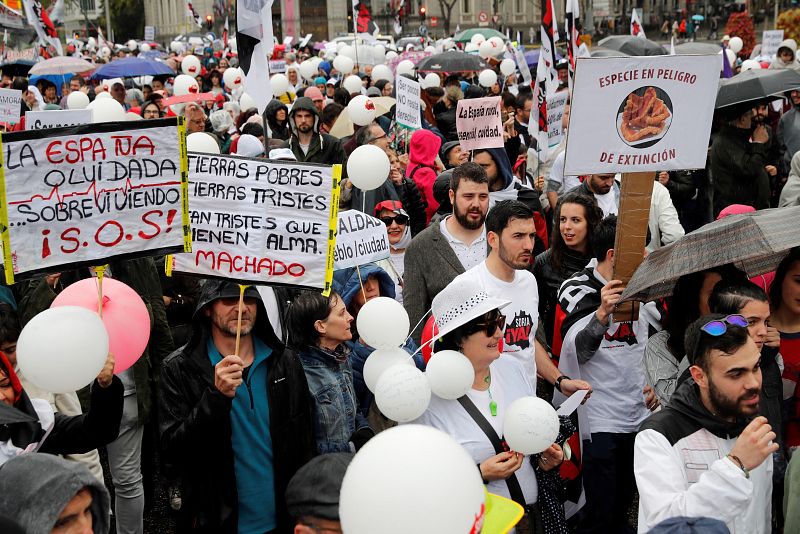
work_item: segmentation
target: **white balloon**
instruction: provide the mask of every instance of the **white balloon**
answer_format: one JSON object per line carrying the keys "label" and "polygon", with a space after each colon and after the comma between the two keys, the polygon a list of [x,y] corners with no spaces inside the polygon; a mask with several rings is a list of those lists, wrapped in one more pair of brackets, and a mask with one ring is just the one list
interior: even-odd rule
{"label": "white balloon", "polygon": [[88,105],[86,109],[92,109],[92,123],[108,122],[123,121],[127,120],[126,112],[121,104],[109,96],[108,98],[97,98]]}
{"label": "white balloon", "polygon": [[426,46],[424,50],[424,52],[431,54],[437,53],[436,52],[436,48],[433,46]]}
{"label": "white balloon", "polygon": [[371,76],[374,83],[379,80],[383,80],[392,81],[394,78],[393,74],[390,68],[384,64],[374,65]]}
{"label": "white balloon", "polygon": [[356,50],[353,46],[345,45],[339,49],[338,54],[345,57],[355,60],[356,58]]}
{"label": "white balloon", "polygon": [[323,60],[322,58],[318,56],[315,56],[309,59],[314,65],[316,70],[317,69],[319,68],[319,66]]}
{"label": "white balloon", "polygon": [[540,453],[548,448],[557,439],[560,423],[555,410],[546,400],[531,396],[520,398],[511,403],[506,410],[503,432],[510,449],[528,455]]}
{"label": "white balloon", "polygon": [[104,99],[110,99],[112,98],[109,92],[103,91],[97,92],[97,90],[96,89],[95,100]]}
{"label": "white balloon", "polygon": [[383,63],[385,61],[386,51],[385,47],[380,44],[376,44],[378,45],[373,46],[373,59],[376,64]]}
{"label": "white balloon", "polygon": [[240,98],[239,103],[241,112],[243,113],[249,109],[253,109],[258,107],[254,99],[247,93],[243,93]]}
{"label": "white balloon", "polygon": [[177,76],[176,76],[173,82],[173,94],[176,96],[181,96],[193,93],[199,93],[199,86],[197,80],[191,76],[182,74]]}
{"label": "white balloon", "polygon": [[378,380],[375,391],[375,401],[382,414],[391,420],[400,423],[410,422],[420,417],[427,409],[430,403],[431,391],[430,385],[424,373],[415,367],[401,364],[395,364],[384,371]]}
{"label": "white balloon", "polygon": [[236,52],[237,52],[238,47],[237,46],[236,36],[229,38],[228,43],[228,47],[231,51]]}
{"label": "white balloon", "polygon": [[497,76],[496,72],[490,69],[485,69],[479,73],[478,80],[480,85],[486,88],[490,88],[497,83]]}
{"label": "white balloon", "polygon": [[105,46],[103,46],[100,51],[102,57],[107,58],[111,56],[111,51],[109,47]]}
{"label": "white balloon", "polygon": [[479,53],[480,57],[486,59],[494,56],[503,51],[502,47],[498,47],[494,41],[490,40],[487,40],[482,42],[479,46]]}
{"label": "white balloon", "polygon": [[110,92],[110,91],[114,84],[118,83],[122,83],[124,84],[123,80],[120,78],[109,78],[111,79],[106,79],[102,81],[101,86],[104,92]]}
{"label": "white balloon", "polygon": [[81,91],[72,91],[67,97],[66,105],[68,109],[84,109],[88,106],[90,102],[89,98],[86,94]]}
{"label": "white balloon", "polygon": [[374,393],[378,382],[384,371],[394,365],[401,364],[414,365],[411,356],[404,350],[398,347],[379,349],[374,350],[367,358],[364,364],[363,373],[365,383],[370,391]]}
{"label": "white balloon", "polygon": [[410,60],[404,59],[397,64],[395,71],[397,75],[408,74],[414,75],[415,64]]}
{"label": "white balloon", "polygon": [[299,64],[299,70],[302,77],[307,80],[313,80],[318,70],[310,60],[306,60]]}
{"label": "white balloon", "polygon": [[272,89],[276,97],[286,94],[290,91],[290,83],[286,75],[279,73],[273,75],[270,80]]}
{"label": "white balloon", "polygon": [[352,73],[355,64],[353,60],[347,57],[339,55],[335,59],[334,57],[333,66],[336,70],[345,75]]}
{"label": "white balloon", "polygon": [[515,60],[508,58],[502,60],[500,64],[499,68],[501,72],[504,76],[509,76],[516,71],[516,65]]}
{"label": "white balloon", "polygon": [[141,47],[140,45],[140,49],[142,52],[146,52],[151,51],[151,45],[147,43],[142,43]]}
{"label": "white balloon", "polygon": [[[347,161],[347,170],[348,176],[353,185],[359,188],[363,191],[367,191],[375,189],[381,186],[388,177],[390,169],[390,163],[385,151],[376,145],[363,145],[356,148],[351,154]],[[361,312],[358,317],[362,317]]]}
{"label": "white balloon", "polygon": [[742,38],[735,36],[730,39],[728,44],[728,48],[736,54],[738,54],[742,49],[744,44]]}
{"label": "white balloon", "polygon": [[368,97],[364,95],[358,95],[350,100],[347,107],[349,116],[354,125],[361,126],[369,124],[374,120],[376,112],[374,102]]}
{"label": "white balloon", "polygon": [[181,53],[183,49],[183,45],[181,42],[177,41],[172,41],[170,44],[170,50],[173,52],[177,53]]}
{"label": "white balloon", "polygon": [[396,51],[390,50],[391,51],[387,51],[385,55],[385,59],[387,62],[392,60],[396,58],[398,55]]}
{"label": "white balloon", "polygon": [[479,46],[474,43],[470,43],[472,42],[466,44],[465,51],[467,53],[471,53],[476,52],[479,50]]}
{"label": "white balloon", "polygon": [[721,54],[724,52],[727,57],[729,65],[730,65],[732,69],[735,65],[737,56],[732,50],[728,49],[724,49],[717,53],[720,55],[720,70],[724,69],[724,63]]}
{"label": "white balloon", "polygon": [[427,364],[425,373],[430,384],[432,392],[440,398],[452,400],[457,399],[466,394],[471,388],[475,378],[473,366],[467,357],[459,351],[445,350],[433,354]]}
{"label": "white balloon", "polygon": [[192,55],[188,55],[184,57],[181,63],[181,70],[183,74],[188,75],[194,77],[198,76],[201,72],[201,66],[200,59],[196,56]]}
{"label": "white balloon", "polygon": [[243,72],[240,68],[236,67],[237,68],[230,68],[226,69],[223,73],[223,81],[225,86],[232,90],[242,85],[243,80],[244,76]]}
{"label": "white balloon", "polygon": [[471,37],[470,43],[475,45],[479,45],[486,40],[485,36],[483,34],[477,33]]}
{"label": "white balloon", "polygon": [[143,120],[143,117],[137,113],[133,112],[127,112],[126,115],[126,119],[129,121]]}
{"label": "white balloon", "polygon": [[211,154],[220,154],[220,149],[218,143],[210,134],[203,132],[195,132],[187,135],[187,151],[195,152],[199,152]]}
{"label": "white balloon", "polygon": [[127,46],[128,50],[133,51],[137,49],[138,47],[137,43],[135,40],[131,39],[126,44],[126,48]]}
{"label": "white balloon", "polygon": [[94,48],[97,46],[97,42],[95,38],[93,37],[89,37],[87,41],[87,46]]}
{"label": "white balloon", "polygon": [[[402,304],[392,298],[386,297],[376,297],[367,302],[360,310],[357,317],[357,329],[359,334],[368,345],[375,348],[389,348],[398,347],[404,344],[409,333],[410,321],[408,314]],[[353,154],[361,148],[375,145],[365,145],[356,149]],[[381,152],[385,153],[381,148],[375,147]],[[375,165],[374,160],[370,164]],[[348,164],[348,175],[350,176]]]}
{"label": "white balloon", "polygon": [[740,70],[743,72],[749,70],[755,69],[756,70],[762,69],[761,65],[757,60],[748,59],[743,62]]}
{"label": "white balloon", "polygon": [[363,83],[360,77],[356,75],[349,75],[343,81],[342,85],[351,95],[360,93],[363,87]]}
{"label": "white balloon", "polygon": [[499,50],[503,50],[505,47],[505,43],[503,39],[499,37],[495,36],[488,39],[491,42],[493,42],[495,47]]}
{"label": "white balloon", "polygon": [[85,308],[74,306],[61,306],[48,309],[33,317],[26,325],[20,334],[17,343],[17,358],[20,370],[27,380],[37,387],[48,392],[61,394],[77,391],[93,381],[103,368],[108,355],[109,343],[107,331],[100,317],[94,312]]}
{"label": "white balloon", "polygon": [[427,89],[428,88],[439,87],[441,83],[441,79],[439,78],[438,74],[434,73],[428,73],[424,78],[422,83],[422,87]]}
{"label": "white balloon", "polygon": [[[485,490],[472,458],[466,450],[445,433],[432,427],[412,424],[394,427],[378,434],[362,447],[348,467],[342,485],[339,500],[339,512],[342,530],[348,534],[433,534],[479,532],[484,519]],[[445,498],[429,498],[426,496],[446,496]],[[420,498],[421,492],[427,497]]]}

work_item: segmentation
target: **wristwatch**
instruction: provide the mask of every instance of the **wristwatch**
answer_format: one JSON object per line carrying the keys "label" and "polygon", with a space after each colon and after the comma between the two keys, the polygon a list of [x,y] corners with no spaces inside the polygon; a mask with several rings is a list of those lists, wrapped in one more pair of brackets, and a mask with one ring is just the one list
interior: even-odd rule
{"label": "wristwatch", "polygon": [[562,392],[561,387],[561,382],[564,380],[571,380],[571,378],[566,375],[561,375],[555,380],[554,385],[555,389],[560,392]]}

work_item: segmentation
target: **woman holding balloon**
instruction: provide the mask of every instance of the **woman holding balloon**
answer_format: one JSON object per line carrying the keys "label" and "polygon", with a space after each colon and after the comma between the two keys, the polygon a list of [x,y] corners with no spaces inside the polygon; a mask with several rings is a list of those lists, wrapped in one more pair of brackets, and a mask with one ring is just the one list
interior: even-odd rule
{"label": "woman holding balloon", "polygon": [[539,518],[529,515],[538,497],[536,469],[547,472],[563,463],[564,455],[560,446],[554,443],[534,457],[507,449],[503,440],[506,409],[517,399],[535,396],[535,390],[520,363],[510,358],[500,358],[505,318],[500,310],[510,302],[490,297],[470,280],[457,280],[449,285],[433,299],[432,308],[438,330],[431,363],[445,350],[448,358],[462,358],[457,367],[470,368],[474,374],[474,380],[466,394],[445,399],[433,394],[428,409],[415,423],[432,426],[447,433],[463,446],[472,456],[489,492],[513,499],[526,508],[526,515],[517,527],[517,533],[533,532],[533,525]]}

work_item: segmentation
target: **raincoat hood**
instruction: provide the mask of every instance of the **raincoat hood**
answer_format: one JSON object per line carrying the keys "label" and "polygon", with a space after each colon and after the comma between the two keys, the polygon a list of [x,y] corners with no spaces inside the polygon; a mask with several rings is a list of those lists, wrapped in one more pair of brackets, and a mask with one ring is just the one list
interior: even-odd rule
{"label": "raincoat hood", "polygon": [[[395,285],[388,273],[374,263],[370,263],[359,266],[358,270],[354,267],[342,269],[335,271],[333,277],[333,289],[340,294],[346,307],[349,307],[354,297],[361,289],[361,283],[372,276],[376,277],[378,281],[380,290],[380,296],[395,298]],[[359,271],[360,269],[361,282],[359,280]]]}
{"label": "raincoat hood", "polygon": [[82,463],[69,461],[55,455],[36,453],[31,453],[18,456],[6,462],[0,469],[0,516],[11,518],[18,523],[27,534],[50,534],[61,512],[73,497],[84,488],[88,488],[92,496],[92,503],[90,509],[93,519],[93,534],[104,534],[108,532],[110,503],[108,492],[102,483],[96,479]]}
{"label": "raincoat hood", "polygon": [[295,123],[295,116],[296,112],[301,110],[311,112],[315,119],[313,131],[315,133],[319,133],[319,117],[317,109],[312,100],[307,97],[300,97],[294,102],[288,115],[289,119],[288,122],[294,137],[298,134]]}
{"label": "raincoat hood", "polygon": [[675,391],[670,399],[667,409],[675,410],[699,426],[707,430],[716,436],[723,439],[727,439],[738,436],[751,421],[743,418],[731,423],[712,414],[702,403],[697,385],[690,379],[682,383]]}
{"label": "raincoat hood", "polygon": [[286,121],[282,124],[278,122],[276,117],[278,112],[282,109],[287,113],[287,121],[288,119],[288,108],[285,104],[278,100],[272,99],[267,105],[264,115],[268,122],[270,127],[272,127],[276,125],[280,127],[286,127]]}
{"label": "raincoat hood", "polygon": [[514,176],[511,164],[504,148],[487,148],[486,151],[490,154],[496,165],[498,170],[498,174],[502,181],[502,187],[499,191],[504,191],[513,188]]}
{"label": "raincoat hood", "polygon": [[441,146],[441,139],[433,133],[427,130],[421,129],[413,133],[410,140],[409,163],[406,168],[406,177],[410,177],[415,167],[419,165],[435,168],[435,159]]}

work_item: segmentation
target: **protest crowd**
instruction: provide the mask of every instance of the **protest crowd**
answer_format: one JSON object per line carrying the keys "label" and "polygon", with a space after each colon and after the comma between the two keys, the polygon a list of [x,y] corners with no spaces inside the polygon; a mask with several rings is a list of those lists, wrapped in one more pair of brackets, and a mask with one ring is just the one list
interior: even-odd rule
{"label": "protest crowd", "polygon": [[[102,36],[65,41],[40,33],[39,61],[24,68],[8,59],[1,66],[0,228],[5,282],[0,289],[0,533],[464,533],[580,533],[673,532],[800,533],[800,366],[800,64],[794,39],[748,46],[734,34],[706,43],[686,35],[686,17],[660,28],[672,43],[653,43],[635,19],[630,33],[593,46],[580,36],[578,2],[568,0],[561,38],[548,0],[535,61],[510,35],[481,28],[399,49],[367,32],[340,42],[263,40],[260,25],[231,36],[113,43]],[[681,53],[677,35],[708,49]],[[156,508],[169,509],[167,526],[148,519]]]}

